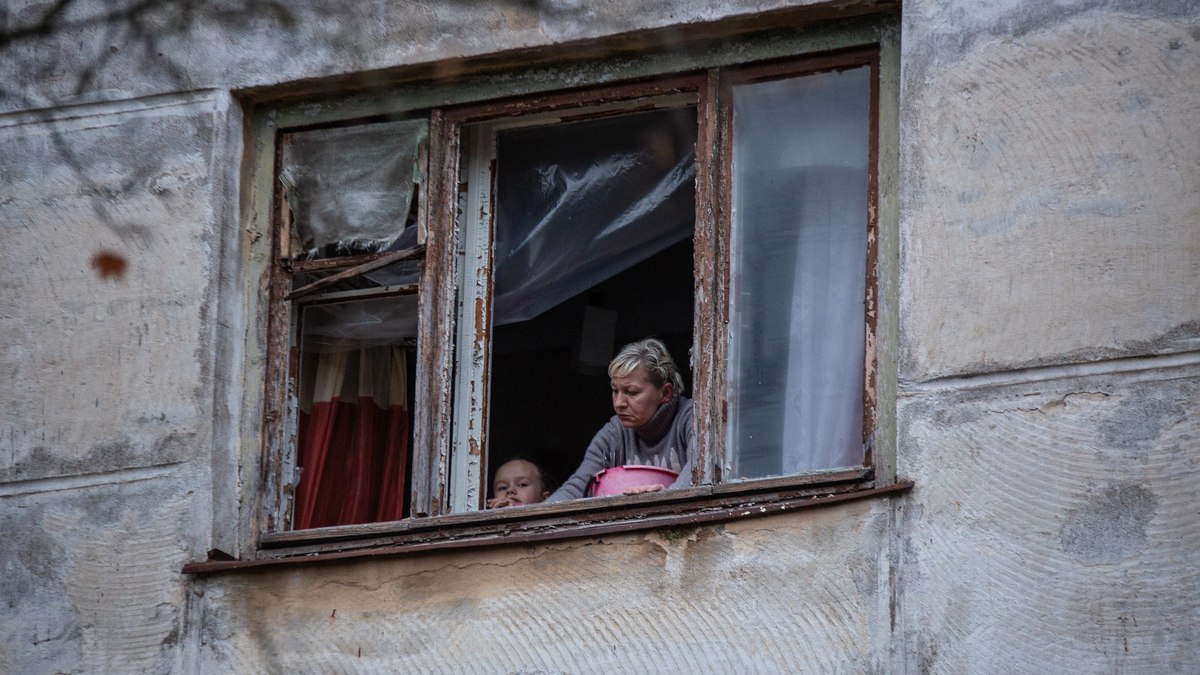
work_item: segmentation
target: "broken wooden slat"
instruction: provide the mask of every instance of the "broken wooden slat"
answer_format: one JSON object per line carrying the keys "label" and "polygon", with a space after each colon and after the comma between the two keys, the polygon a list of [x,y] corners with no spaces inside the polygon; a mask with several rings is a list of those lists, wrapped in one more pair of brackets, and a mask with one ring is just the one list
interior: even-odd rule
{"label": "broken wooden slat", "polygon": [[365,263],[353,267],[293,290],[284,297],[285,300],[292,300],[330,286],[340,282],[389,265],[398,262],[418,257],[424,253],[425,246],[417,245],[412,247],[390,253]]}

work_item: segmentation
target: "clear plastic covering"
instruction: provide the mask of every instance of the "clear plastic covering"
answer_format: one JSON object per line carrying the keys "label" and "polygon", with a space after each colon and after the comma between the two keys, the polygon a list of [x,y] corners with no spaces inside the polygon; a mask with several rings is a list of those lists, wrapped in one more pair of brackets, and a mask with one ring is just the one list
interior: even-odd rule
{"label": "clear plastic covering", "polygon": [[283,142],[281,179],[285,189],[285,197],[292,213],[294,253],[308,257],[387,248],[397,240],[408,221],[416,186],[420,179],[418,164],[420,148],[427,138],[427,120],[417,119],[290,133]]}
{"label": "clear plastic covering", "polygon": [[[629,114],[593,120],[501,132],[498,139],[497,218],[495,226],[493,322],[497,325],[526,321],[688,237],[694,229],[695,108]],[[390,344],[416,335],[416,297],[404,296],[363,302],[349,302],[305,310],[305,350],[355,349]],[[363,275],[371,284],[382,286],[417,282],[415,267],[409,262]],[[395,251],[415,243],[414,228],[410,228],[388,246]],[[338,175],[349,178],[349,170]]]}
{"label": "clear plastic covering", "polygon": [[494,247],[494,322],[498,325],[527,320],[691,236],[694,228],[696,123],[694,107],[623,115],[607,118],[501,132],[498,141],[497,217]]}
{"label": "clear plastic covering", "polygon": [[735,453],[729,475],[747,478],[862,465],[862,409],[868,186],[869,68],[736,86],[734,90],[733,236],[734,244],[729,391],[732,408],[730,434]]}
{"label": "clear plastic covering", "polygon": [[411,294],[383,298],[309,306],[304,309],[302,328],[302,348],[305,353],[323,353],[354,350],[388,345],[415,344],[418,324],[417,294]]}

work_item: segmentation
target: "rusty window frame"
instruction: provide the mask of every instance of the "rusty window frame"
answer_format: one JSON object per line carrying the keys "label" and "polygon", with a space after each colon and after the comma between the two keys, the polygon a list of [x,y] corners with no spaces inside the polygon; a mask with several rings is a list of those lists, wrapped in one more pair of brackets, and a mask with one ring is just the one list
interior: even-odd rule
{"label": "rusty window frame", "polygon": [[[731,249],[733,86],[864,67],[870,70],[868,109],[868,168],[866,277],[864,305],[864,340],[862,436],[864,454],[863,466],[871,469],[872,474],[884,468],[882,456],[875,451],[875,431],[877,419],[877,380],[879,363],[875,347],[878,334],[879,298],[879,107],[881,72],[880,46],[872,45],[813,56],[792,58],[725,68],[716,77],[720,91],[716,120],[720,127],[718,138],[720,158],[717,180],[719,184],[716,194],[720,216],[716,233],[717,269],[721,283],[707,290],[720,301],[722,325],[728,325],[730,305],[729,253]],[[715,356],[713,368],[720,380],[720,391],[727,391],[724,376],[727,371],[726,358],[729,352],[729,332],[714,329],[712,351]],[[731,449],[723,448],[710,454],[714,481],[720,482],[720,467],[717,458]],[[719,418],[711,420],[712,428],[719,427],[723,435],[727,422],[727,409],[722,407]]]}
{"label": "rusty window frame", "polygon": [[[268,309],[265,362],[262,475],[264,490],[260,497],[259,518],[265,534],[288,531],[293,516],[297,453],[299,348],[296,341],[303,307],[342,301],[351,298],[359,300],[426,294],[423,283],[389,286],[349,293],[321,292],[333,285],[398,262],[412,260],[423,261],[426,251],[424,242],[399,251],[346,255],[304,260],[291,250],[293,225],[284,187],[278,179],[283,170],[283,149],[291,134],[321,128],[348,127],[380,121],[376,116],[324,125],[311,125],[274,129],[272,134],[273,154],[270,255],[266,293]],[[425,231],[427,208],[423,201],[418,201],[417,227],[420,234]],[[293,280],[299,273],[320,277],[302,287],[295,287]],[[424,175],[428,176],[428,147],[417,157]],[[421,179],[418,190],[422,190],[425,179]]]}
{"label": "rusty window frame", "polygon": [[[429,146],[419,214],[424,250],[404,252],[424,256],[419,292],[420,356],[414,400],[412,517],[404,521],[282,532],[279,523],[288,516],[289,488],[284,477],[289,444],[294,453],[294,431],[285,414],[292,394],[283,378],[271,376],[292,359],[290,312],[272,310],[267,322],[268,366],[265,381],[263,475],[268,477],[258,512],[264,516],[255,557],[271,560],[336,551],[378,550],[382,544],[404,548],[454,546],[468,542],[517,541],[639,528],[623,519],[631,516],[643,524],[705,522],[704,512],[719,518],[735,517],[749,504],[783,504],[782,509],[902,491],[912,484],[895,480],[874,450],[873,437],[866,438],[863,468],[722,484],[717,456],[723,451],[726,410],[724,398],[728,305],[730,98],[722,94],[736,81],[859,65],[864,58],[871,65],[868,284],[865,328],[868,332],[864,385],[864,436],[879,423],[874,384],[878,368],[876,353],[879,278],[877,273],[879,205],[880,49],[874,46],[745,65],[724,66],[630,83],[433,109],[429,113]],[[456,274],[458,171],[461,127],[488,119],[560,110],[625,98],[635,90],[643,97],[694,90],[698,117],[694,335],[692,364],[696,391],[697,458],[693,477],[696,487],[655,495],[526,507],[517,512],[448,513],[451,390],[456,360],[454,345],[444,338],[455,329],[453,280]],[[272,263],[269,283],[272,307],[286,306],[289,270]],[[287,219],[280,217],[272,241],[286,242]],[[379,255],[343,261],[359,267],[377,262]],[[273,200],[274,213],[283,213],[278,192]]]}
{"label": "rusty window frame", "polygon": [[[863,67],[870,68],[869,120],[878,118],[880,63],[878,45],[829,53],[698,72],[693,74],[453,108],[445,112],[443,134],[456,159],[474,152],[487,151],[469,184],[494,178],[494,134],[497,128],[546,123],[545,116],[560,115],[560,121],[653,108],[657,99],[685,94],[694,96],[698,121],[696,222],[694,234],[694,317],[693,354],[702,355],[690,365],[697,381],[694,401],[697,445],[693,463],[693,485],[722,485],[720,461],[724,456],[728,408],[724,398],[728,348],[730,219],[732,136],[732,88],[737,84]],[[443,266],[444,277],[430,283],[467,289],[459,300],[466,309],[458,318],[456,389],[471,388],[467,400],[447,401],[441,419],[451,418],[459,427],[442,436],[437,455],[441,490],[428,515],[460,514],[475,510],[486,493],[487,460],[489,339],[491,288],[489,231],[472,234],[477,240],[457,241],[446,250],[466,251],[463,257],[479,276],[467,279],[452,265]],[[867,338],[864,353],[863,458],[861,477],[866,481],[874,476],[877,458],[873,450],[877,358],[870,346],[875,344],[878,288],[877,259],[877,123],[869,127],[866,293],[863,323]],[[453,214],[487,227],[495,207],[488,192],[474,193],[461,209],[458,194],[447,191],[430,207],[444,219],[434,227],[448,233],[469,230]],[[460,152],[467,129],[490,134],[467,153]],[[447,468],[455,459],[470,468],[456,475]],[[461,183],[463,171],[473,170],[454,163],[453,177]]]}
{"label": "rusty window frame", "polygon": [[[443,513],[478,511],[487,492],[488,414],[492,285],[490,263],[494,207],[496,132],[524,126],[543,126],[649,110],[693,106],[706,95],[706,80],[702,74],[692,74],[515,100],[460,107],[446,112],[447,132],[455,136],[461,146],[467,134],[473,146],[464,154],[466,166],[457,167],[460,186],[464,173],[470,173],[469,188],[455,231],[462,235],[455,249],[463,252],[464,269],[456,277],[444,279],[440,283],[457,283],[463,291],[459,304],[464,309],[457,326],[458,357],[453,406],[450,446],[443,448],[451,468]],[[446,202],[436,205],[440,213],[456,213],[456,205]]]}

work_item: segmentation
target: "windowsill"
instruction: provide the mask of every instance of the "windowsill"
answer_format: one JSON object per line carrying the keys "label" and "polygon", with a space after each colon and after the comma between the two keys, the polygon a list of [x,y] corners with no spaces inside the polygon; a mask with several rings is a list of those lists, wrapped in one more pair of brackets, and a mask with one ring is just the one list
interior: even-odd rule
{"label": "windowsill", "polygon": [[864,468],[790,477],[678,489],[640,495],[582,499],[552,504],[543,504],[391,522],[264,534],[255,559],[217,560],[187,563],[181,571],[186,574],[206,574],[262,567],[379,556],[391,556],[446,549],[518,544],[596,536],[666,527],[683,527],[736,520],[900,493],[912,488],[911,480],[878,487],[871,482],[871,470]]}

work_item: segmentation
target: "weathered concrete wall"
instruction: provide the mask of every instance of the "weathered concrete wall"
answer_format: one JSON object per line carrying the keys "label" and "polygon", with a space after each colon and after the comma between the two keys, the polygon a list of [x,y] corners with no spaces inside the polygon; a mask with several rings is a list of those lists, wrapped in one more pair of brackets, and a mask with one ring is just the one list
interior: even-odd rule
{"label": "weathered concrete wall", "polygon": [[[228,101],[218,95],[91,107],[59,119],[16,118],[0,128],[0,154],[4,159],[4,280],[5,380],[17,386],[5,402],[4,454],[0,457],[0,477],[10,481],[170,464],[207,456],[211,443],[213,333],[220,252],[219,228],[233,224],[223,218],[227,162],[235,157],[218,157]],[[127,273],[104,278],[92,265],[93,254],[106,249],[121,254],[128,260]]]}
{"label": "weathered concrete wall", "polygon": [[[175,670],[184,629],[185,592],[179,566],[207,548],[214,514],[209,465],[229,449],[213,430],[223,407],[216,373],[224,240],[235,225],[234,176],[228,171],[239,163],[228,94],[206,94],[156,98],[67,109],[47,115],[11,115],[0,120],[0,222],[4,242],[0,272],[0,378],[5,384],[0,416],[1,595],[8,610],[0,624],[0,672],[135,672]],[[120,276],[102,277],[90,263],[101,249],[122,255],[129,263]]]}
{"label": "weathered concrete wall", "polygon": [[0,494],[0,529],[3,533],[1,597],[5,612],[0,624],[0,673],[75,673],[187,672],[182,661],[186,644],[184,615],[189,601],[180,566],[195,556],[194,543],[205,538],[194,515],[204,514],[207,498],[194,487],[204,485],[207,477],[181,466],[150,472],[128,471],[90,476],[68,483],[7,484]]}
{"label": "weathered concrete wall", "polygon": [[[419,2],[415,0],[361,3],[335,11],[319,0],[267,3],[250,0],[177,0],[163,3],[164,10],[147,13],[138,23],[121,22],[115,27],[92,25],[59,36],[17,43],[0,65],[0,91],[11,95],[0,99],[0,111],[58,105],[69,100],[108,100],[200,89],[238,89],[315,78],[359,73],[401,65],[425,64],[658,28],[677,27],[781,9],[819,5],[865,5],[869,2],[819,2],[815,0],[671,0],[650,4],[634,0],[610,0],[599,4],[577,0],[536,0]],[[11,17],[27,20],[45,13],[46,3],[28,0],[9,10]],[[110,5],[99,2],[76,2],[69,18],[84,21]],[[89,72],[88,84],[80,92],[78,74]]]}
{"label": "weathered concrete wall", "polygon": [[197,584],[205,642],[197,666],[202,672],[291,672],[311,670],[350,672],[857,672],[886,670],[886,643],[872,644],[888,630],[886,558],[877,544],[885,540],[891,515],[887,504],[859,504],[814,513],[808,518],[778,517],[709,528],[500,549],[237,575]]}
{"label": "weathered concrete wall", "polygon": [[1199,667],[1200,574],[1197,471],[1200,467],[1200,366],[1200,133],[1200,6],[1196,3],[1005,3],[907,2],[903,16],[901,340],[898,465],[917,485],[898,521],[898,644],[909,672],[1195,672]]}
{"label": "weathered concrete wall", "polygon": [[904,18],[903,172],[903,378],[917,379],[1147,354],[1195,351],[1200,343],[1197,305],[1200,301],[1200,199],[1197,195],[1200,98],[1193,93],[1200,84],[1200,3],[1125,3],[1145,14],[1010,1],[1001,8],[951,10],[945,2],[907,3]]}
{"label": "weathered concrete wall", "polygon": [[[0,330],[0,602],[0,672],[564,671],[1047,672],[1186,672],[1200,670],[1200,525],[1195,517],[1200,481],[1200,190],[1200,6],[1196,3],[906,2],[902,42],[898,465],[918,487],[905,497],[698,529],[224,575],[195,580],[179,575],[181,564],[238,538],[237,496],[257,468],[237,464],[241,394],[245,297],[255,286],[239,272],[240,110],[228,91],[694,22],[802,3],[723,2],[604,3],[546,2],[538,13],[523,3],[374,3],[329,18],[327,6],[289,3],[285,19],[259,11],[218,22],[211,3],[181,35],[154,21],[151,43],[96,29],[10,48],[0,62]],[[89,265],[93,252],[106,247],[130,260],[123,278],[101,280]],[[26,3],[10,16],[32,16],[42,3]]]}
{"label": "weathered concrete wall", "polygon": [[1194,412],[1200,407],[1200,367],[1181,370],[1083,377],[973,391],[933,390],[907,399],[900,405],[904,472],[919,483],[898,526],[904,543],[898,564],[902,625],[896,638],[905,646],[908,669],[923,672],[1194,672],[1199,665],[1196,591],[1200,582],[1200,522],[1197,517],[1200,422]]}

